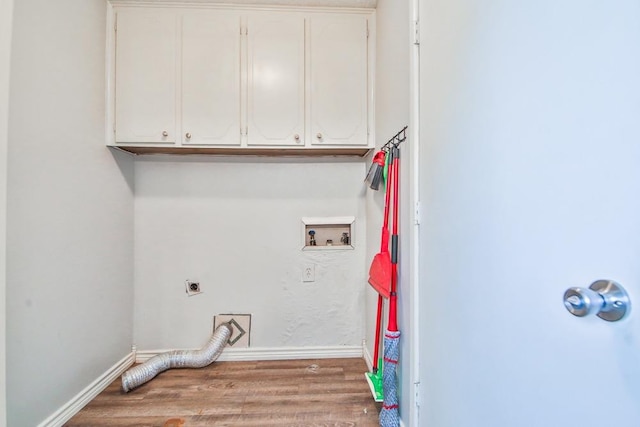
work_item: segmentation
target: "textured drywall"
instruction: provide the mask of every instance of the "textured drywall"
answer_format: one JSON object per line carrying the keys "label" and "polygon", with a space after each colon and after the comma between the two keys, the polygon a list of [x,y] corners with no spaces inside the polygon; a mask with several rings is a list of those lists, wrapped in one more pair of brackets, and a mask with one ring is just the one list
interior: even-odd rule
{"label": "textured drywall", "polygon": [[133,222],[132,160],[128,156],[112,153],[105,145],[105,4],[103,0],[22,0],[14,4],[9,117],[7,233],[7,352],[8,426],[36,426],[129,353],[132,340]]}
{"label": "textured drywall", "polygon": [[[135,321],[134,340],[138,349],[187,348],[200,347],[211,333],[214,315],[229,313],[252,314],[251,347],[361,346],[364,332],[364,258],[365,250],[364,161],[360,159],[346,161],[250,159],[174,158],[150,157],[136,160],[135,239]],[[303,251],[302,217],[332,217],[355,216],[354,250],[324,251]],[[184,282],[188,279],[199,280],[204,293],[190,297],[186,295]],[[315,283],[302,283],[302,269],[305,264],[315,264]]]}

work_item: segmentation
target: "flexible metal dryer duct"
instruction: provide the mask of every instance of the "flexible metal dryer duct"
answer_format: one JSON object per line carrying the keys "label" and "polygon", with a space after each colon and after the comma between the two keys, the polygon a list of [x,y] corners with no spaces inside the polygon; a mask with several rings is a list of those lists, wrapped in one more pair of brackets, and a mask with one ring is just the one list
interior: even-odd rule
{"label": "flexible metal dryer duct", "polygon": [[172,368],[199,368],[207,366],[216,360],[220,355],[232,334],[232,328],[228,323],[224,323],[217,327],[206,346],[198,350],[177,350],[164,353],[154,356],[145,362],[130,369],[122,375],[122,391],[128,392],[141,385],[149,381],[161,372],[165,371]]}

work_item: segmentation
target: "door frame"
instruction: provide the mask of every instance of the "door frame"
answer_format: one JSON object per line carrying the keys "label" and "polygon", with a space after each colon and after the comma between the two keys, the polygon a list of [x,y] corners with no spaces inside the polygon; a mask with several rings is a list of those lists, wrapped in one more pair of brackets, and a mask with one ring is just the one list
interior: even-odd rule
{"label": "door frame", "polygon": [[0,185],[0,320],[0,385],[0,420],[0,427],[6,426],[6,343],[6,267],[7,189],[7,177],[8,127],[10,75],[13,8],[13,0],[0,0],[0,130]]}
{"label": "door frame", "polygon": [[421,382],[420,361],[420,340],[421,322],[419,306],[420,298],[420,277],[419,273],[420,247],[420,225],[423,209],[420,200],[420,67],[419,0],[410,0],[409,10],[410,8],[409,24],[411,29],[410,36],[410,90],[409,146],[410,167],[409,172],[409,188],[410,192],[408,209],[411,213],[410,270],[410,321],[409,338],[410,362],[409,377],[410,385],[412,392],[409,397],[409,426],[420,426],[420,415],[419,411]]}

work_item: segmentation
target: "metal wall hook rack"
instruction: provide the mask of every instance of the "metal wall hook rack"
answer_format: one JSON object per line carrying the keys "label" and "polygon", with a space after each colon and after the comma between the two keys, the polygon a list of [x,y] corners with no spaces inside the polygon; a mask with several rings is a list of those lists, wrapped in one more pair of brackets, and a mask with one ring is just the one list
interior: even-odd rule
{"label": "metal wall hook rack", "polygon": [[409,126],[405,126],[404,128],[397,133],[391,138],[382,146],[381,150],[386,152],[388,151],[393,147],[397,148],[402,142],[406,140],[406,131],[408,127]]}
{"label": "metal wall hook rack", "polygon": [[406,126],[387,141],[373,157],[373,162],[369,168],[368,172],[365,178],[365,182],[369,183],[369,187],[374,190],[378,190],[383,179],[385,164],[393,161],[394,157],[399,159],[399,145],[406,140],[406,131],[409,126]]}

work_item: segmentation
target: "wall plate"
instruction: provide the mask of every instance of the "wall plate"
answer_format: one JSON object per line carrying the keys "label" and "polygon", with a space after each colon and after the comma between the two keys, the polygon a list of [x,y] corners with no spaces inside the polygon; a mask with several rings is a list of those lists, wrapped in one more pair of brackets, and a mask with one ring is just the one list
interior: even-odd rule
{"label": "wall plate", "polygon": [[202,293],[200,282],[196,280],[191,280],[187,279],[185,282],[185,290],[188,296],[191,296],[196,295]]}
{"label": "wall plate", "polygon": [[250,347],[251,316],[251,314],[220,314],[214,316],[214,331],[221,324],[226,322],[230,324],[232,328],[232,333],[227,344],[228,347],[242,348],[246,348]]}

